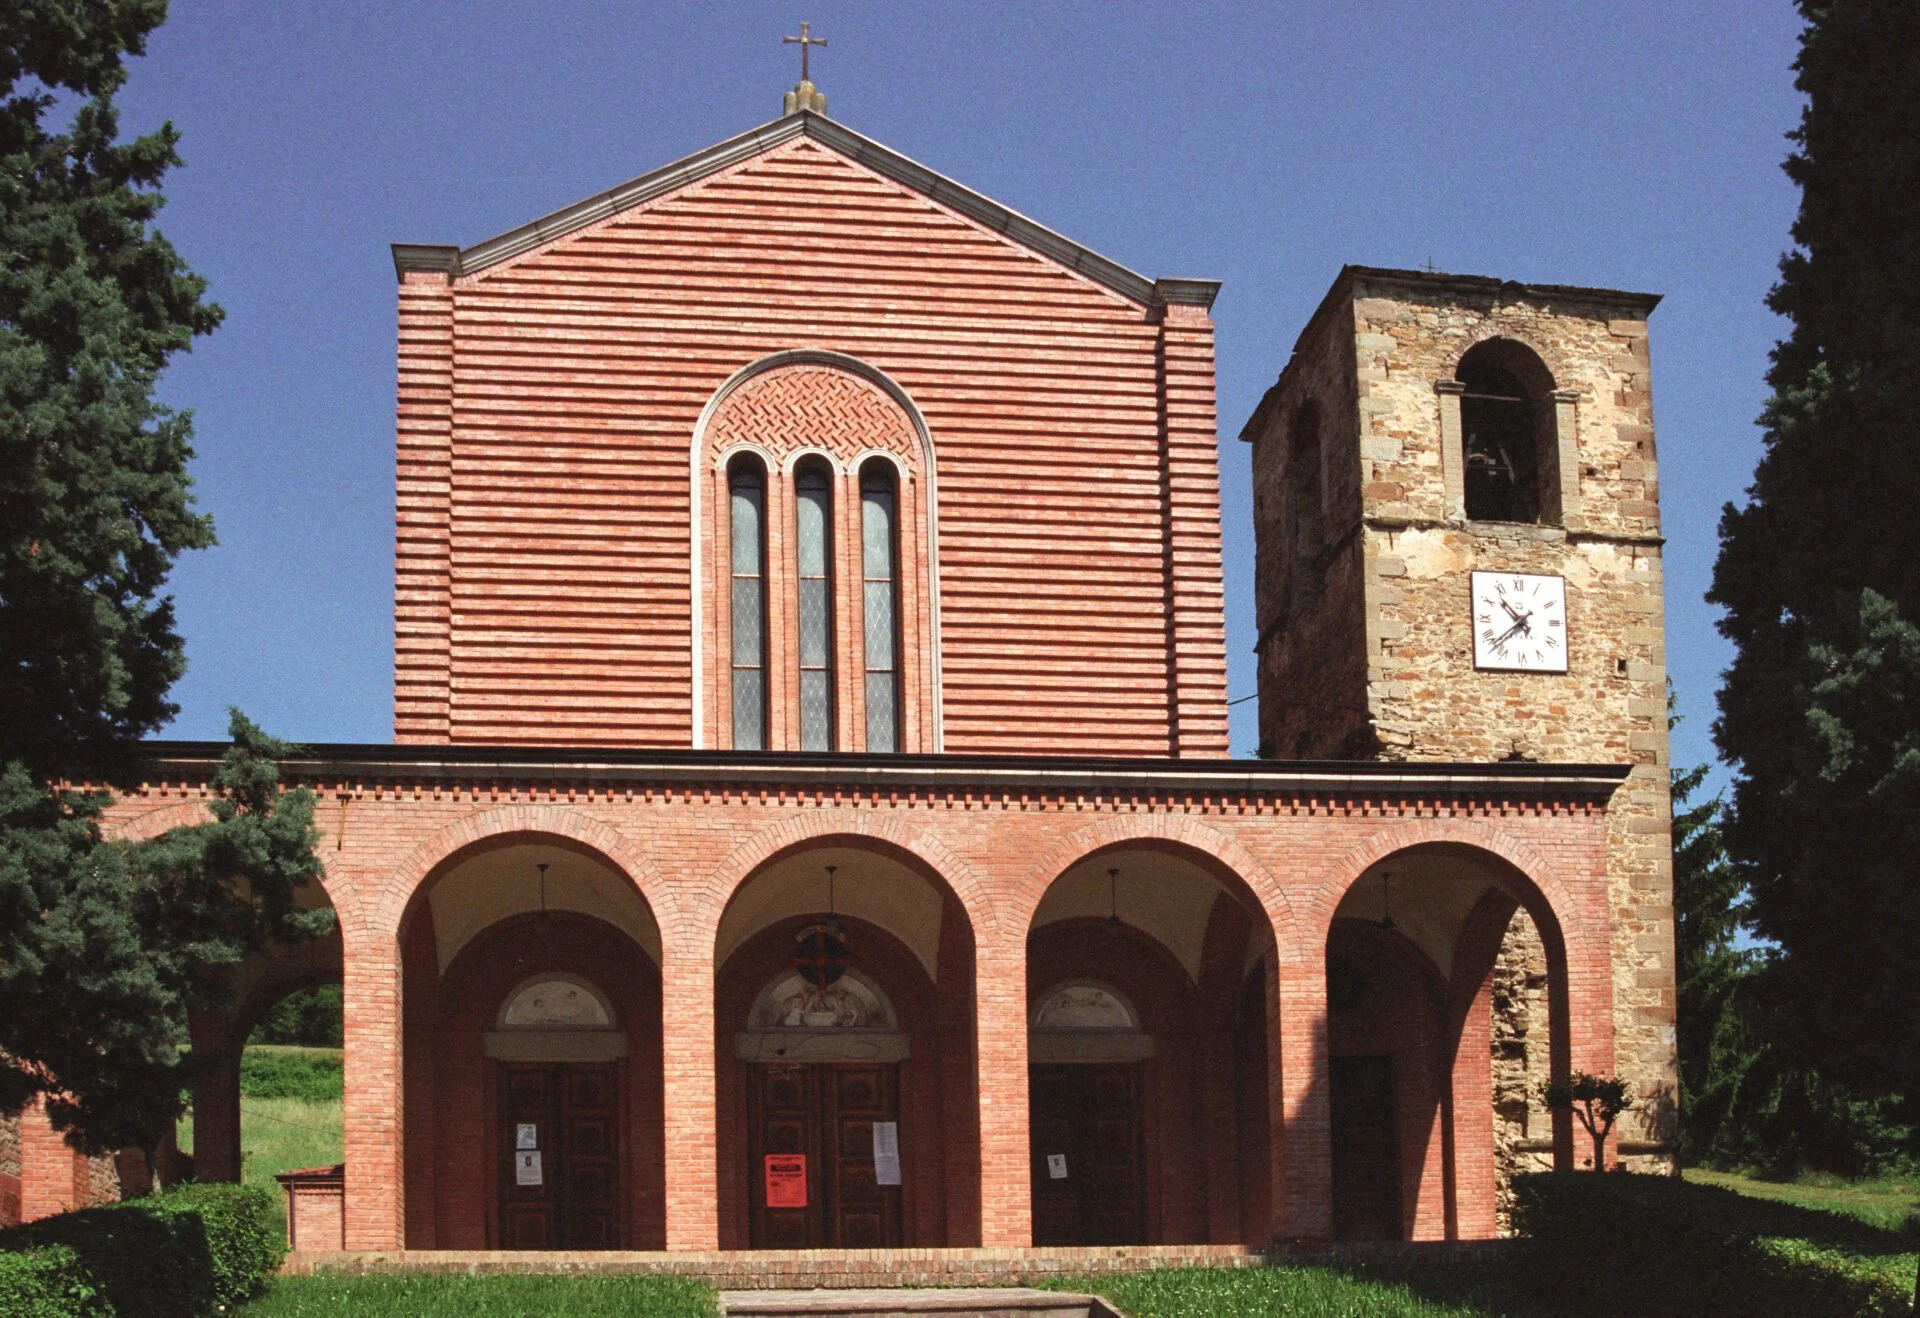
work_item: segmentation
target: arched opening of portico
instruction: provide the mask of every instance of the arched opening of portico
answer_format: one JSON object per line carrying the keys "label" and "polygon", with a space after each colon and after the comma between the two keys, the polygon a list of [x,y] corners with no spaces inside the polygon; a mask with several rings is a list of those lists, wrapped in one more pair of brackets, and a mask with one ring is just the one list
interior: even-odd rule
{"label": "arched opening of portico", "polygon": [[1505,1183],[1518,1166],[1564,1163],[1566,1140],[1540,1108],[1539,1084],[1569,1070],[1569,1004],[1567,958],[1558,920],[1540,889],[1508,861],[1469,845],[1433,844],[1400,850],[1371,864],[1342,895],[1327,934],[1326,958],[1334,1236],[1346,1240],[1474,1239],[1496,1235]]}
{"label": "arched opening of portico", "polygon": [[[174,1170],[176,1175],[190,1167],[193,1179],[203,1182],[240,1182],[248,1154],[242,1125],[249,1119],[242,1093],[242,1064],[259,1025],[292,995],[342,983],[343,957],[341,934],[337,922],[327,933],[295,944],[274,944],[222,972],[227,1004],[222,1010],[196,1010],[189,1013],[190,1042],[196,1061],[189,1119],[183,1122],[181,1146],[192,1158]],[[304,912],[332,908],[327,895],[318,882],[306,884],[295,893],[295,906]],[[315,1149],[338,1161],[338,1112],[332,1114],[333,1141],[329,1142],[315,1129]],[[318,1127],[327,1117],[308,1113],[303,1120]],[[259,1119],[270,1120],[270,1114],[258,1113]]]}
{"label": "arched opening of portico", "polygon": [[408,1248],[469,1249],[657,1249],[665,1246],[665,1163],[663,1121],[661,934],[653,913],[634,881],[607,857],[571,839],[537,833],[505,834],[461,851],[435,869],[414,893],[401,926],[405,1217]]}
{"label": "arched opening of portico", "polygon": [[1186,847],[1135,842],[1109,847],[1078,860],[1055,879],[1035,909],[1028,935],[1029,1089],[1034,1245],[1083,1245],[1266,1242],[1272,1235],[1268,1054],[1274,1038],[1275,943],[1268,917],[1244,882],[1212,857]]}
{"label": "arched opening of portico", "polygon": [[719,1225],[721,1248],[843,1248],[960,1246],[979,1243],[979,1144],[974,1003],[974,934],[965,909],[944,880],[916,858],[880,842],[834,836],[789,849],[758,868],[735,890],[719,921],[714,954]]}

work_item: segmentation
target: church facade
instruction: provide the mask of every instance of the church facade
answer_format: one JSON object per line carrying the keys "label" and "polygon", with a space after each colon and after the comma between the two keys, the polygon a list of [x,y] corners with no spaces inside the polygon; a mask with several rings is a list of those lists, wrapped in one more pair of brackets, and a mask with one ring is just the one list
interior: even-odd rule
{"label": "church facade", "polygon": [[[1229,760],[1210,281],[1144,278],[835,123],[806,95],[780,120],[472,248],[400,245],[394,743],[312,746],[283,768],[315,791],[336,937],[243,968],[234,1012],[195,1023],[196,1047],[233,1060],[195,1091],[197,1174],[239,1174],[237,1051],[255,1018],[291,989],[338,978],[345,996],[345,1168],[337,1244],[356,1250],[857,1248],[1475,1239],[1498,1233],[1506,1175],[1588,1156],[1538,1085],[1579,1071],[1629,1078],[1640,1100],[1607,1155],[1640,1166],[1671,1158],[1674,977],[1658,519],[1643,295],[1355,267],[1343,272],[1243,436],[1254,450],[1262,756]],[[219,746],[156,742],[149,783],[113,807],[120,831],[143,836],[201,817]]]}

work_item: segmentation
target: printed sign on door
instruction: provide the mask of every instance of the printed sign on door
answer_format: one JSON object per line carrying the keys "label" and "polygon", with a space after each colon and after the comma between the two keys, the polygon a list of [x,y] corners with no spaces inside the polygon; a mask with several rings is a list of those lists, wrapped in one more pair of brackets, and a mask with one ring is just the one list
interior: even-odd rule
{"label": "printed sign on door", "polygon": [[765,1203],[768,1208],[805,1208],[807,1204],[806,1156],[802,1154],[766,1154],[765,1159]]}

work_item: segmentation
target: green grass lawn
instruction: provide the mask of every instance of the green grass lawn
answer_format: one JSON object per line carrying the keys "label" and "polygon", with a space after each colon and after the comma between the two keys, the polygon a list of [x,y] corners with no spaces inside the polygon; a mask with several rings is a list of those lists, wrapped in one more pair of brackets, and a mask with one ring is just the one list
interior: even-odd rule
{"label": "green grass lawn", "polygon": [[1920,1182],[1910,1178],[1855,1180],[1811,1175],[1784,1182],[1691,1168],[1684,1174],[1688,1182],[1734,1190],[1743,1195],[1801,1212],[1762,1221],[1755,1229],[1764,1237],[1787,1246],[1843,1255],[1911,1287],[1920,1259]]}
{"label": "green grass lawn", "polygon": [[382,1318],[387,1315],[430,1318],[554,1315],[576,1318],[622,1315],[628,1318],[710,1318],[718,1311],[713,1288],[677,1279],[636,1276],[452,1276],[417,1274],[361,1277],[282,1277],[270,1282],[266,1295],[244,1307],[246,1318]]}
{"label": "green grass lawn", "polygon": [[1182,1269],[1108,1277],[1065,1278],[1044,1283],[1049,1289],[1099,1293],[1133,1318],[1545,1318],[1549,1311],[1526,1307],[1517,1297],[1506,1268],[1497,1265],[1459,1264],[1392,1268],[1300,1266],[1241,1269]]}

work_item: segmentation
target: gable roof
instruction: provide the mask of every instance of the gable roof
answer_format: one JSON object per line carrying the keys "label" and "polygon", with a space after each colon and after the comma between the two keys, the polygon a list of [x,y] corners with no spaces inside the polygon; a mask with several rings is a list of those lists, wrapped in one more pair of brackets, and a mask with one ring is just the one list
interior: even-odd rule
{"label": "gable roof", "polygon": [[1178,304],[1210,307],[1220,287],[1219,281],[1147,278],[854,131],[808,110],[778,119],[470,247],[396,243],[391,248],[398,278],[413,270],[437,271],[452,277],[471,274],[699,180],[789,141],[805,137],[940,205],[1147,308]]}

